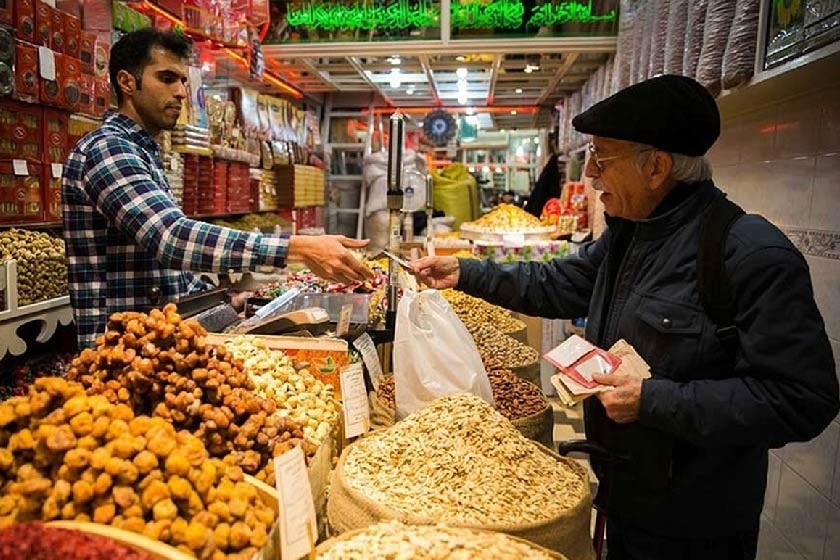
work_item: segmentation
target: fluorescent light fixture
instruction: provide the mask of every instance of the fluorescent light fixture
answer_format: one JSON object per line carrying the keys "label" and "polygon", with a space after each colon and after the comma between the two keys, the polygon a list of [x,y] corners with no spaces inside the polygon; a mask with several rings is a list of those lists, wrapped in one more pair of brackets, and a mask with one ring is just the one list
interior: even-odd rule
{"label": "fluorescent light fixture", "polygon": [[399,68],[392,68],[390,74],[390,78],[389,82],[391,87],[395,89],[400,87],[401,83],[401,79],[400,75],[401,73]]}
{"label": "fluorescent light fixture", "polygon": [[466,93],[468,86],[468,82],[464,79],[459,79],[457,83],[457,86],[459,93]]}
{"label": "fluorescent light fixture", "polygon": [[460,55],[456,57],[456,61],[460,62],[464,62],[466,59],[466,57],[462,55]]}
{"label": "fluorescent light fixture", "polygon": [[523,93],[523,89],[521,88],[516,88],[515,91],[516,94],[520,94]]}
{"label": "fluorescent light fixture", "polygon": [[467,77],[468,71],[465,67],[461,67],[456,70],[456,74],[459,78],[463,79]]}
{"label": "fluorescent light fixture", "polygon": [[415,91],[413,87],[409,87],[408,89],[407,87],[406,94],[408,95],[412,95],[416,92]]}
{"label": "fluorescent light fixture", "polygon": [[517,115],[517,111],[515,110],[511,110],[510,113],[512,115]]}
{"label": "fluorescent light fixture", "polygon": [[529,65],[525,67],[524,70],[525,73],[532,73],[534,69]]}
{"label": "fluorescent light fixture", "polygon": [[486,165],[482,167],[482,172],[485,173],[489,173],[490,171],[490,167]]}
{"label": "fluorescent light fixture", "polygon": [[463,105],[467,103],[468,99],[466,95],[466,93],[459,93],[457,99],[458,103]]}
{"label": "fluorescent light fixture", "polygon": [[496,166],[494,170],[495,173],[499,174],[503,173],[503,169],[499,166]]}

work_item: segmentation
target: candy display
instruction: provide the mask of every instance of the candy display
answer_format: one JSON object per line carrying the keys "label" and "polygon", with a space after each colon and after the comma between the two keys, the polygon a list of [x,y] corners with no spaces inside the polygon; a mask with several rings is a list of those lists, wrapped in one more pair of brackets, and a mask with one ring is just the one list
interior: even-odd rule
{"label": "candy display", "polygon": [[98,339],[96,349],[86,349],[74,360],[68,373],[68,379],[81,381],[90,394],[101,394],[110,402],[128,404],[137,414],[148,414],[166,419],[179,429],[187,429],[201,439],[212,456],[222,458],[263,479],[273,481],[273,469],[270,464],[273,457],[300,444],[310,457],[318,447],[304,439],[302,426],[277,412],[277,403],[254,394],[254,384],[231,358],[226,347],[210,349],[205,340],[206,331],[194,320],[181,320],[173,303],[161,310],[154,309],[148,314],[130,312],[113,314],[108,320],[106,333]]}
{"label": "candy display", "polygon": [[238,337],[226,342],[224,346],[234,358],[242,362],[242,368],[254,383],[256,394],[277,403],[279,415],[287,417],[303,427],[304,437],[316,445],[320,445],[338,425],[339,413],[334,387],[313,376],[307,368],[296,368],[293,360],[282,352],[269,349],[263,341],[257,338]]}
{"label": "candy display", "polygon": [[49,527],[39,522],[24,522],[0,530],[0,560],[32,559],[45,560],[65,560],[69,558],[76,560],[153,560],[149,555],[132,549],[101,536],[92,535],[69,529]]}
{"label": "candy display", "polygon": [[18,292],[18,304],[22,306],[67,295],[68,291],[64,241],[46,233],[14,228],[0,232],[0,261],[17,260]]}
{"label": "candy display", "polygon": [[514,205],[502,203],[494,209],[477,220],[461,224],[461,231],[497,233],[515,232],[524,233],[539,233],[545,231],[545,227],[537,218],[520,208]]}
{"label": "candy display", "polygon": [[42,378],[35,381],[27,396],[13,398],[0,405],[0,481],[0,526],[19,521],[63,519],[108,524],[160,540],[202,559],[248,559],[265,544],[275,517],[274,508],[263,502],[256,488],[243,480],[242,469],[211,458],[201,440],[185,431],[177,431],[170,422],[159,417],[136,416],[126,404],[113,404],[103,395],[87,395],[82,385],[58,378]]}

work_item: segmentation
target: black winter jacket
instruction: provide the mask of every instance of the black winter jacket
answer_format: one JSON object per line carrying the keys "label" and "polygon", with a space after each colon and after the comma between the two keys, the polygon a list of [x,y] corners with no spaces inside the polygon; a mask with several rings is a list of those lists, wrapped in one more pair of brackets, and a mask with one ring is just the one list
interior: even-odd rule
{"label": "black winter jacket", "polygon": [[528,315],[556,318],[588,317],[586,339],[604,349],[624,337],[651,366],[653,378],[643,382],[639,421],[623,425],[610,421],[597,398],[585,401],[586,436],[631,461],[616,465],[592,462],[601,482],[596,502],[612,514],[651,532],[669,536],[716,537],[756,528],[766,487],[767,449],[813,438],[837,415],[840,404],[831,348],[814,298],[807,263],[782,232],[758,215],[743,216],[733,225],[725,244],[725,271],[735,291],[739,350],[730,357],[716,337],[714,325],[704,311],[698,291],[696,267],[701,217],[715,197],[724,195],[710,181],[677,188],[690,189],[673,208],[638,222],[610,218],[608,230],[597,240],[582,247],[577,256],[546,263],[498,264],[461,259],[459,289]]}

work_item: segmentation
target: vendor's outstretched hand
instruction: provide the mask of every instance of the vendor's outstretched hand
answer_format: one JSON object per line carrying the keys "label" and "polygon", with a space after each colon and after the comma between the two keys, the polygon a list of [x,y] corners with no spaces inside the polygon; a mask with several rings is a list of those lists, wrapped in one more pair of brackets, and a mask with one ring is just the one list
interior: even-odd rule
{"label": "vendor's outstretched hand", "polygon": [[606,385],[612,385],[614,389],[595,394],[604,407],[609,418],[615,422],[620,424],[633,422],[638,419],[641,398],[642,380],[636,377],[619,374],[605,375],[593,374],[592,379],[598,383]]}
{"label": "vendor's outstretched hand", "polygon": [[362,282],[373,277],[373,273],[364,263],[348,249],[359,249],[365,247],[370,240],[358,240],[339,235],[323,235],[321,236],[292,236],[289,241],[288,258],[289,262],[302,262],[317,275],[325,279],[345,283]]}
{"label": "vendor's outstretched hand", "polygon": [[412,272],[419,278],[421,282],[431,288],[438,289],[454,288],[458,284],[460,273],[458,259],[454,257],[425,257],[416,261],[412,262]]}

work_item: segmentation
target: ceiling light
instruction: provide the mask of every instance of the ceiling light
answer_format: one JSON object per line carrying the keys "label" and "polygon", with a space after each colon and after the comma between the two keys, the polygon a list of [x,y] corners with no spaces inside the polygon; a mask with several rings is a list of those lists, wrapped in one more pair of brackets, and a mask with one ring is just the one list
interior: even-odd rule
{"label": "ceiling light", "polygon": [[466,104],[468,100],[466,94],[467,93],[459,93],[457,99],[457,100],[461,105]]}
{"label": "ceiling light", "polygon": [[530,143],[530,138],[527,138],[527,137],[523,139],[522,144],[525,145],[529,145]]}
{"label": "ceiling light", "polygon": [[469,166],[468,169],[469,173],[475,173],[476,171],[476,170],[475,166]]}
{"label": "ceiling light", "polygon": [[499,174],[503,173],[503,169],[499,166],[496,166],[494,170],[495,173]]}
{"label": "ceiling light", "polygon": [[408,95],[412,95],[416,92],[415,91],[413,87],[409,87],[408,89],[407,87],[406,94]]}
{"label": "ceiling light", "polygon": [[524,70],[525,73],[532,73],[534,69],[529,65],[525,67]]}
{"label": "ceiling light", "polygon": [[469,115],[474,115],[475,113],[475,108],[473,107],[468,107],[466,110],[466,114]]}
{"label": "ceiling light", "polygon": [[388,59],[391,63],[393,65],[400,65],[401,61],[401,58],[398,56],[393,56]]}
{"label": "ceiling light", "polygon": [[486,165],[482,167],[482,172],[485,173],[489,173],[490,171],[490,167]]}
{"label": "ceiling light", "polygon": [[500,131],[501,133],[505,133],[508,131],[505,129],[501,129]]}
{"label": "ceiling light", "polygon": [[398,68],[392,68],[390,74],[390,78],[389,82],[391,87],[395,89],[399,88],[401,84],[400,69]]}
{"label": "ceiling light", "polygon": [[518,157],[524,157],[525,151],[524,153],[524,148],[522,145],[518,145],[515,151],[515,155]]}
{"label": "ceiling light", "polygon": [[461,62],[465,61],[466,59],[466,57],[462,55],[460,55],[456,57],[456,61]]}
{"label": "ceiling light", "polygon": [[460,78],[466,78],[468,71],[465,67],[461,67],[456,70],[456,75]]}
{"label": "ceiling light", "polygon": [[515,110],[511,110],[510,113],[512,115],[517,115],[517,111]]}
{"label": "ceiling light", "polygon": [[535,142],[533,143],[538,145],[540,143],[539,141],[539,137],[535,136],[533,140]]}
{"label": "ceiling light", "polygon": [[516,88],[515,93],[517,94],[521,94],[523,91],[523,89],[521,88]]}

